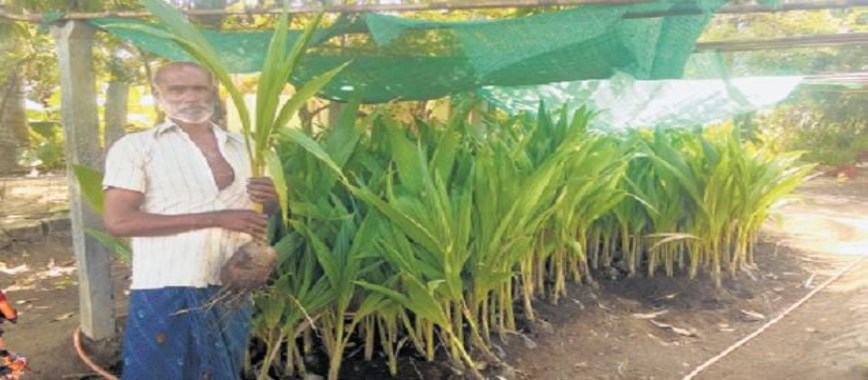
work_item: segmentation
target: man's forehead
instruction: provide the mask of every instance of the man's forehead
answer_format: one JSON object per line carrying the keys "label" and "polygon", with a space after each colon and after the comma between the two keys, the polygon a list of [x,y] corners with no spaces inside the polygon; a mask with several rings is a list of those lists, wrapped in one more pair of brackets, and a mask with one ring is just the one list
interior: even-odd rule
{"label": "man's forehead", "polygon": [[163,85],[211,85],[211,77],[207,71],[199,67],[188,65],[179,65],[162,68],[157,79],[158,84]]}
{"label": "man's forehead", "polygon": [[188,65],[184,64],[184,65],[179,64],[175,65],[168,65],[160,70],[164,73],[177,73],[181,72],[186,73],[193,73],[193,72],[206,76],[208,75],[208,71],[200,66]]}

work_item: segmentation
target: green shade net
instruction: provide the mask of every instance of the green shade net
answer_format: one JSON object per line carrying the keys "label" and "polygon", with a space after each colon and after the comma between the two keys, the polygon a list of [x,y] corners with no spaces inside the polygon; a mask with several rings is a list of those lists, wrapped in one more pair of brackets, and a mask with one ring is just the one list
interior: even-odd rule
{"label": "green shade net", "polygon": [[[304,59],[291,82],[298,84],[348,61],[353,62],[319,95],[336,100],[347,100],[354,91],[361,90],[366,104],[396,100],[426,100],[475,89],[485,85],[518,86],[591,79],[606,79],[619,72],[641,79],[679,78],[699,36],[714,11],[724,4],[726,0],[662,0],[657,2],[629,5],[589,5],[522,17],[490,21],[440,22],[410,19],[379,14],[365,14],[341,19],[330,28],[320,31],[311,53]],[[204,34],[233,73],[257,72],[263,60],[271,32],[209,32]],[[172,60],[191,60],[186,54],[172,42],[137,31],[116,27],[123,24],[142,23],[134,20],[100,19],[93,24],[148,51]],[[697,15],[646,18],[634,18],[637,13],[686,10],[699,10]],[[348,34],[353,43],[343,46],[330,42],[331,37]],[[291,41],[300,33],[293,32]]]}
{"label": "green shade net", "polygon": [[511,113],[527,112],[536,113],[540,103],[565,106],[570,114],[580,107],[585,106],[596,114],[590,121],[590,128],[606,132],[643,127],[658,127],[681,128],[702,125],[728,118],[733,115],[756,111],[772,106],[785,99],[804,81],[800,76],[735,78],[724,80],[695,79],[691,80],[665,80],[649,81],[637,80],[625,74],[619,74],[608,80],[565,82],[534,86],[503,87],[489,86],[480,89],[479,93],[492,104]]}

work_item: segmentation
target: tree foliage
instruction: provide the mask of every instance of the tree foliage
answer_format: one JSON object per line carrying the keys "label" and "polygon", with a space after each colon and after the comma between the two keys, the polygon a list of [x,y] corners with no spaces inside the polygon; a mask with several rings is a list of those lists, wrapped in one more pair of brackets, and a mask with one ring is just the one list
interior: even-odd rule
{"label": "tree foliage", "polygon": [[[834,166],[852,164],[862,152],[868,150],[865,122],[868,117],[868,98],[860,83],[851,83],[855,88],[824,85],[803,85],[784,103],[768,114],[759,117],[753,122],[762,126],[768,142],[773,143],[786,150],[793,149],[807,150],[806,159]],[[868,31],[868,10],[861,8],[740,15],[721,15],[713,19],[703,36],[703,40],[759,39],[860,32]],[[732,76],[761,75],[818,75],[868,71],[868,45],[847,45],[815,48],[800,48],[729,53],[723,58]]]}
{"label": "tree foliage", "polygon": [[[725,40],[765,39],[868,31],[868,11],[863,8],[854,8],[774,13],[762,13],[739,15],[719,15],[713,18],[700,40],[704,41]],[[857,45],[820,47],[728,53],[724,56],[733,75],[753,75],[810,74],[863,71],[868,69],[868,47]]]}

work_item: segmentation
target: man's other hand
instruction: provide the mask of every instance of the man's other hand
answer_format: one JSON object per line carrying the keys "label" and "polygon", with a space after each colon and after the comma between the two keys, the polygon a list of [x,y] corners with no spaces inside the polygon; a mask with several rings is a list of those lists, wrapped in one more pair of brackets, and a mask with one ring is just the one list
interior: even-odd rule
{"label": "man's other hand", "polygon": [[269,177],[253,177],[248,179],[247,184],[247,191],[251,201],[261,204],[266,213],[271,214],[279,210],[279,200],[272,179]]}

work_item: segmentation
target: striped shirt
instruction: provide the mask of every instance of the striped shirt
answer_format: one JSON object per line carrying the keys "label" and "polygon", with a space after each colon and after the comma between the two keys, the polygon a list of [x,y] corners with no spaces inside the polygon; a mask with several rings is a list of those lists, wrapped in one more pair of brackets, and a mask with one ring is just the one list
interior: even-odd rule
{"label": "striped shirt", "polygon": [[[219,191],[205,157],[184,131],[172,122],[166,122],[146,131],[130,134],[117,141],[108,152],[103,188],[114,187],[144,193],[144,201],[140,211],[147,213],[167,215],[198,213],[228,209],[249,208],[251,204],[246,191],[245,179],[251,175],[242,136],[213,127],[220,151],[235,171],[235,181]],[[132,238],[132,289],[152,289],[177,286],[202,288],[211,285],[220,285],[220,269],[239,246],[251,239],[249,235],[216,228],[208,228],[164,236]]]}

